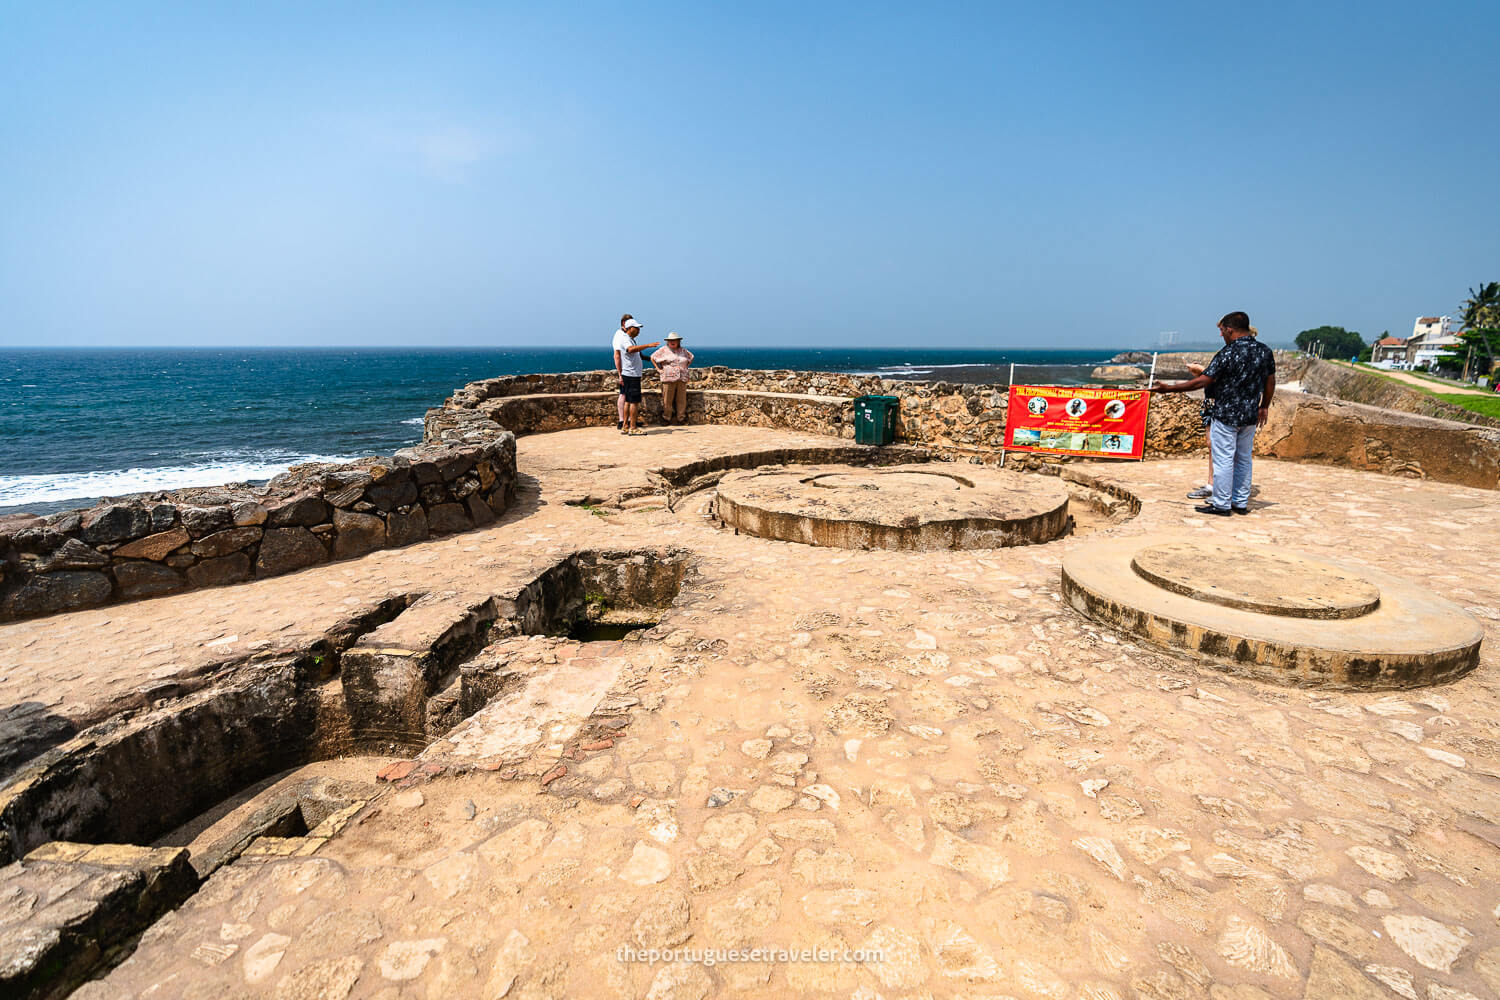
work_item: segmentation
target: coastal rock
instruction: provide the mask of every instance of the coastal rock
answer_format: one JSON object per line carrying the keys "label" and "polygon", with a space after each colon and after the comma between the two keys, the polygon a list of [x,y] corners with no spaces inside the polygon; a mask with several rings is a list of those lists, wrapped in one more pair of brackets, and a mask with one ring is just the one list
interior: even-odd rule
{"label": "coastal rock", "polygon": [[429,536],[429,528],[425,511],[419,505],[406,512],[394,511],[389,514],[387,520],[386,540],[389,547],[400,547],[424,540]]}
{"label": "coastal rock", "polygon": [[252,501],[234,503],[231,507],[231,514],[234,525],[239,527],[250,526],[256,526],[264,524],[268,516],[266,508],[260,504]]}
{"label": "coastal rock", "polygon": [[495,519],[495,513],[488,504],[476,494],[466,497],[464,505],[476,527],[492,523]]}
{"label": "coastal rock", "polygon": [[233,513],[227,508],[222,506],[202,507],[192,507],[186,506],[181,508],[182,523],[195,539],[231,527],[233,523]]}
{"label": "coastal rock", "polygon": [[72,510],[46,516],[44,520],[47,526],[56,531],[71,534],[81,531],[83,516],[88,511],[82,510]]}
{"label": "coastal rock", "polygon": [[100,572],[66,571],[40,574],[26,579],[0,601],[0,609],[7,618],[41,614],[102,604],[110,598],[113,589],[109,579]]}
{"label": "coastal rock", "polygon": [[148,509],[151,519],[153,532],[159,532],[164,531],[174,526],[178,520],[178,508],[172,503],[157,503],[149,505]]}
{"label": "coastal rock", "polygon": [[315,494],[303,493],[272,504],[267,507],[267,524],[272,528],[291,527],[307,527],[324,523],[329,520],[329,505]]}
{"label": "coastal rock", "polygon": [[431,507],[427,512],[430,531],[434,533],[454,533],[469,530],[473,525],[468,514],[462,505],[455,503],[441,503]]}
{"label": "coastal rock", "polygon": [[333,555],[339,559],[359,556],[384,546],[386,539],[386,528],[385,523],[379,516],[335,509],[332,520],[337,533]]}
{"label": "coastal rock", "polygon": [[100,569],[108,564],[110,558],[74,539],[58,536],[62,543],[38,559],[29,567],[33,573],[42,574],[64,570],[89,569]]}
{"label": "coastal rock", "polygon": [[365,498],[383,512],[388,512],[414,503],[418,497],[418,490],[409,469],[394,470],[392,475],[385,481],[365,491]]}
{"label": "coastal rock", "polygon": [[109,505],[89,511],[83,515],[81,530],[85,541],[92,545],[102,545],[121,542],[141,537],[151,532],[152,522],[150,514],[143,506],[133,505]]}
{"label": "coastal rock", "polygon": [[190,586],[197,588],[223,585],[242,581],[251,578],[251,561],[249,555],[240,551],[229,555],[205,560],[189,568],[186,573]]}
{"label": "coastal rock", "polygon": [[272,528],[266,530],[256,559],[256,575],[262,577],[284,573],[326,561],[327,553],[320,541],[307,528],[293,527],[289,528]]}
{"label": "coastal rock", "polygon": [[462,476],[474,467],[476,456],[473,451],[462,450],[448,453],[441,457],[437,463],[438,473],[444,481],[451,482]]}
{"label": "coastal rock", "polygon": [[184,588],[185,580],[175,569],[157,563],[140,560],[116,562],[111,566],[121,598],[136,598],[171,593]]}
{"label": "coastal rock", "polygon": [[47,523],[43,518],[38,515],[23,513],[0,515],[0,535],[13,535],[22,530],[30,528],[45,528]]}
{"label": "coastal rock", "polygon": [[1121,382],[1130,381],[1143,381],[1147,376],[1147,372],[1141,368],[1128,365],[1104,365],[1093,368],[1090,376],[1092,380]]}
{"label": "coastal rock", "polygon": [[213,533],[202,538],[192,544],[191,551],[200,558],[213,559],[244,549],[252,545],[261,538],[262,530],[256,527],[239,527]]}
{"label": "coastal rock", "polygon": [[187,530],[180,526],[169,530],[153,534],[121,546],[113,554],[116,559],[126,558],[159,561],[175,550],[188,543],[191,539]]}

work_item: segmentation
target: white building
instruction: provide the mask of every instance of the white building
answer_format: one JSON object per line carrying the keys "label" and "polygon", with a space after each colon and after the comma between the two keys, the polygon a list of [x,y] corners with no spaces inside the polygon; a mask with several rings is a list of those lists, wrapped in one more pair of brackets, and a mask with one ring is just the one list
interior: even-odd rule
{"label": "white building", "polygon": [[1406,357],[1406,341],[1395,337],[1388,336],[1376,342],[1372,347],[1372,353],[1371,364],[1376,367],[1388,369],[1405,367]]}
{"label": "white building", "polygon": [[1461,323],[1448,316],[1434,317],[1418,317],[1415,322],[1413,334],[1406,342],[1406,368],[1416,368],[1434,365],[1442,355],[1456,352],[1461,341],[1457,334],[1461,327]]}

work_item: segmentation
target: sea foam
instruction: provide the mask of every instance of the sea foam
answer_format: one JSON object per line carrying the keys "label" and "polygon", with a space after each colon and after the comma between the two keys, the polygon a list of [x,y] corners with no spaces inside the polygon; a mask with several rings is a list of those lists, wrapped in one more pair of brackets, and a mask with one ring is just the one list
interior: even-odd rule
{"label": "sea foam", "polygon": [[346,462],[351,456],[300,455],[268,460],[249,459],[207,462],[202,464],[51,474],[0,475],[0,508],[115,496],[180,488],[217,486],[233,482],[258,482],[272,478],[295,464],[310,462]]}

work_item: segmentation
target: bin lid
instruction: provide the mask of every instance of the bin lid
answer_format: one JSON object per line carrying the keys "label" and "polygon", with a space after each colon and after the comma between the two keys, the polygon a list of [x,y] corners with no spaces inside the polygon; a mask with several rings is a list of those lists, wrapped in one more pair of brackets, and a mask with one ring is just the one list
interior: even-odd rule
{"label": "bin lid", "polygon": [[865,402],[878,401],[892,403],[899,403],[899,397],[887,395],[867,394],[856,397],[855,402]]}

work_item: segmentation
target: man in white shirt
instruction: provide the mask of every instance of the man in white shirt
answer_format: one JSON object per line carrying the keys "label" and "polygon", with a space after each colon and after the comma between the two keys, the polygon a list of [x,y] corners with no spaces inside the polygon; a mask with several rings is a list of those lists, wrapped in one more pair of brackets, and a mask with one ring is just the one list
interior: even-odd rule
{"label": "man in white shirt", "polygon": [[622,434],[637,435],[644,433],[637,428],[639,405],[642,399],[641,386],[643,367],[640,352],[658,347],[660,342],[637,344],[635,340],[641,329],[641,323],[629,318],[615,335],[613,341],[614,362],[620,386],[626,405],[624,425],[621,429]]}

